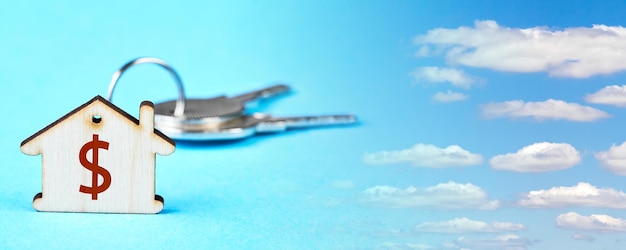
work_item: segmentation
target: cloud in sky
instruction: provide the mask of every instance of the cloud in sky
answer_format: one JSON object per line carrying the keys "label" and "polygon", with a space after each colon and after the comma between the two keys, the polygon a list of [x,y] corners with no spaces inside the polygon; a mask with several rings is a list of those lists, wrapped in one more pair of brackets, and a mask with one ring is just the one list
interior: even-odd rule
{"label": "cloud in sky", "polygon": [[493,210],[500,207],[500,201],[496,200],[489,200],[486,192],[482,189],[470,183],[464,184],[451,182],[442,183],[422,189],[411,187],[404,189],[388,186],[376,186],[369,188],[362,192],[361,197],[362,202],[383,207],[396,208],[418,208],[441,209],[467,209],[471,208],[483,210]]}
{"label": "cloud in sky", "polygon": [[599,160],[602,166],[608,170],[618,175],[626,176],[626,142],[625,142],[618,146],[614,144],[610,147],[608,151],[604,151],[596,153],[594,153],[594,157]]}
{"label": "cloud in sky", "polygon": [[579,240],[591,242],[595,241],[595,238],[589,235],[584,235],[579,233],[575,233],[571,238],[575,240]]}
{"label": "cloud in sky", "polygon": [[626,208],[626,194],[611,188],[598,188],[588,183],[580,182],[576,186],[568,187],[556,187],[546,190],[538,190],[523,194],[521,199],[517,202],[519,206],[538,208],[544,207],[551,208],[556,208],[578,206],[597,207],[623,209]]}
{"label": "cloud in sky", "polygon": [[441,249],[439,248],[424,244],[403,243],[384,242],[386,243],[384,243],[379,245],[374,249],[397,250],[434,250]]}
{"label": "cloud in sky", "polygon": [[431,66],[427,67],[421,67],[414,70],[412,74],[414,78],[418,81],[422,82],[443,83],[449,83],[457,87],[469,89],[475,81],[472,77],[468,75],[463,71],[459,69],[451,68],[446,68]]}
{"label": "cloud in sky", "polygon": [[610,85],[612,86],[607,86],[592,94],[585,95],[585,101],[591,103],[612,105],[622,107],[626,107],[626,85],[619,86],[617,85]]}
{"label": "cloud in sky", "polygon": [[468,99],[468,96],[462,93],[458,92],[453,92],[449,90],[446,92],[439,92],[435,94],[432,98],[433,101],[444,103],[454,102],[461,101]]}
{"label": "cloud in sky", "polygon": [[486,118],[509,117],[513,118],[532,117],[538,121],[551,119],[556,120],[561,119],[579,122],[587,122],[610,117],[609,113],[590,107],[574,103],[570,103],[560,100],[549,99],[541,102],[525,102],[521,100],[514,100],[510,101],[489,103],[482,106],[482,113]]}
{"label": "cloud in sky", "polygon": [[574,212],[568,212],[570,213],[560,214],[556,219],[556,225],[561,228],[565,229],[574,230],[597,232],[605,233],[616,232],[626,232],[626,220],[620,218],[616,218],[606,215],[601,215],[593,214],[589,216],[584,216]]}
{"label": "cloud in sky", "polygon": [[460,27],[452,29],[438,28],[430,30],[425,34],[415,37],[414,43],[424,46],[418,50],[420,55],[432,55],[430,47],[435,47],[446,55],[447,61],[451,64],[493,69],[493,70],[513,72],[546,72],[551,75],[561,77],[584,78],[600,74],[609,74],[625,70],[626,66],[626,35],[626,28],[619,26],[595,25],[588,27],[574,27],[556,30],[551,30],[546,27],[534,27],[526,28],[504,27],[491,20],[475,21],[474,27]]}
{"label": "cloud in sky", "polygon": [[514,234],[506,234],[494,238],[484,239],[474,239],[463,237],[461,237],[456,240],[449,242],[445,242],[438,247],[424,244],[400,243],[396,243],[386,242],[376,247],[375,249],[392,249],[397,250],[401,249],[412,250],[468,250],[525,250],[529,248],[527,247],[534,244],[530,239],[524,238]]}
{"label": "cloud in sky", "polygon": [[532,245],[533,243],[530,239],[524,238],[514,234],[508,234],[504,235],[498,236],[496,238],[488,239],[471,239],[463,237],[459,238],[452,242],[448,242],[443,244],[443,249],[460,249],[468,250],[466,249],[479,250],[526,250],[528,246]]}
{"label": "cloud in sky", "polygon": [[465,233],[494,233],[527,230],[527,227],[519,223],[503,222],[496,222],[488,223],[481,221],[470,220],[470,219],[464,217],[462,218],[456,218],[448,221],[432,222],[426,222],[419,224],[415,227],[415,231],[419,232],[428,233],[460,234]]}
{"label": "cloud in sky", "polygon": [[405,162],[411,162],[414,166],[419,167],[440,168],[458,166],[468,166],[481,164],[484,158],[479,154],[471,153],[457,145],[452,145],[445,148],[440,148],[433,145],[419,143],[408,149],[392,151],[381,151],[373,153],[366,153],[363,157],[364,163],[370,165],[378,165],[391,164]]}
{"label": "cloud in sky", "polygon": [[489,160],[489,164],[495,169],[500,170],[508,170],[518,172],[542,172],[560,170],[569,168],[577,164],[581,161],[581,157],[578,151],[572,146],[566,143],[558,143],[540,142],[526,146],[514,153],[510,153],[502,155],[495,156]]}

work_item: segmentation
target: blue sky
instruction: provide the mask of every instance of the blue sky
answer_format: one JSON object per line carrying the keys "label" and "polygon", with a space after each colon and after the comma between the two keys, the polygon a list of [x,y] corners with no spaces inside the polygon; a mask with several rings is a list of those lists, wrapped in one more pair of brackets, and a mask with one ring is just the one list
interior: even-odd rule
{"label": "blue sky", "polygon": [[[65,1],[50,3],[13,3],[0,6],[0,81],[8,92],[0,101],[6,115],[15,121],[2,124],[0,184],[0,223],[14,228],[0,236],[0,244],[8,248],[79,247],[85,238],[106,247],[147,247],[173,243],[183,247],[241,248],[386,249],[621,249],[626,223],[626,151],[624,130],[626,99],[626,28],[622,18],[626,5],[621,1],[571,1],[567,3],[538,1],[337,1],[309,2],[255,1],[206,3],[151,1],[86,3]],[[230,143],[179,144],[173,156],[158,157],[157,192],[166,198],[164,214],[152,216],[35,213],[30,204],[31,196],[41,191],[41,158],[23,155],[17,150],[19,142],[97,94],[104,96],[112,73],[125,62],[140,55],[163,58],[179,71],[189,96],[232,95],[280,81],[290,84],[294,92],[264,106],[262,111],[278,115],[353,113],[360,118],[357,126],[291,132]],[[134,115],[141,100],[162,101],[177,95],[168,75],[155,67],[140,66],[125,74],[116,91],[115,104]]]}

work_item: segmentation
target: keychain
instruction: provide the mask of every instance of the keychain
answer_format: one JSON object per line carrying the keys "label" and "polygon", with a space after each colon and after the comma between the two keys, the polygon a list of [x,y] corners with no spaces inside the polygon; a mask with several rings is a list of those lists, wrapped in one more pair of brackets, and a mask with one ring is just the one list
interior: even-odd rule
{"label": "keychain", "polygon": [[109,87],[108,98],[111,101],[116,84],[123,73],[131,67],[138,64],[149,63],[160,65],[170,73],[176,82],[179,91],[178,99],[155,104],[155,127],[172,138],[178,140],[193,140],[200,141],[240,139],[252,136],[257,133],[272,133],[284,131],[288,129],[317,127],[321,126],[354,124],[356,120],[355,115],[339,115],[288,117],[276,118],[269,115],[260,113],[248,114],[245,109],[246,104],[277,96],[291,90],[287,85],[277,85],[232,97],[221,96],[209,98],[186,99],[181,80],[177,73],[168,64],[157,58],[144,57],[130,61],[118,70],[113,76]]}
{"label": "keychain", "polygon": [[[107,99],[98,95],[21,142],[20,150],[27,155],[42,155],[42,192],[35,195],[32,206],[36,211],[114,213],[158,213],[163,209],[164,199],[155,193],[155,154],[168,155],[175,151],[175,143],[170,137],[181,140],[220,140],[245,138],[258,133],[278,132],[293,128],[303,128],[316,126],[353,124],[357,119],[352,115],[308,116],[300,117],[276,118],[261,113],[247,114],[245,108],[247,103],[275,96],[290,90],[286,85],[277,85],[233,97],[220,96],[206,99],[186,99],[181,79],[174,69],[158,58],[143,57],[130,61],[114,74],[110,84]],[[176,82],[179,94],[177,99],[155,104],[147,100],[140,104],[139,120],[132,116],[112,103],[112,97],[117,81],[128,68],[141,63],[151,63],[159,65],[169,72]]]}

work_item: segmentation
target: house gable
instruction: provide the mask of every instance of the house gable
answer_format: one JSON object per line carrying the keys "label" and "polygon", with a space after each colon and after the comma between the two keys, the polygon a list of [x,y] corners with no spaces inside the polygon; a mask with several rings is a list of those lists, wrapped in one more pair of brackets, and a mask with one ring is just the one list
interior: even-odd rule
{"label": "house gable", "polygon": [[[88,106],[95,102],[99,102],[105,104],[109,108],[127,119],[134,124],[138,126],[139,124],[139,120],[113,104],[101,96],[97,95],[92,99],[76,108],[47,126],[40,130],[23,141],[21,143],[20,147],[24,147],[26,145],[30,143],[35,139],[44,134],[49,130]],[[175,142],[157,129],[153,129],[153,133],[160,139],[174,146],[175,146]],[[143,101],[141,106],[145,105],[149,105],[154,107],[152,103],[148,101]]]}

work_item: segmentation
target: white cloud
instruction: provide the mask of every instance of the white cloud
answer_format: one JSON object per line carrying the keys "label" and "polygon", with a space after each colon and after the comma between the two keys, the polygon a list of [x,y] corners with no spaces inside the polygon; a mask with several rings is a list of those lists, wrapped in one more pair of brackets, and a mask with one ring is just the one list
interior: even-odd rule
{"label": "white cloud", "polygon": [[610,147],[608,151],[599,152],[594,154],[595,158],[600,161],[601,165],[608,170],[618,175],[626,176],[626,142],[625,142],[618,146],[614,144]]}
{"label": "white cloud", "polygon": [[575,233],[571,238],[575,240],[579,240],[591,242],[595,241],[595,238],[591,236],[587,235],[584,235],[579,233]]}
{"label": "white cloud", "polygon": [[482,110],[484,116],[488,118],[507,117],[517,118],[526,117],[532,117],[539,121],[550,119],[556,120],[561,119],[580,122],[587,122],[609,117],[611,116],[603,111],[591,107],[573,103],[569,103],[559,100],[549,99],[542,102],[525,102],[521,100],[517,100],[495,103],[490,103],[483,105]]}
{"label": "white cloud", "polygon": [[572,146],[566,143],[557,143],[541,142],[526,146],[514,153],[510,153],[502,155],[498,155],[490,159],[489,163],[494,169],[503,170],[507,170],[519,172],[542,172],[560,170],[569,168],[580,162],[581,158],[579,152]]}
{"label": "white cloud", "polygon": [[607,215],[601,215],[593,214],[589,216],[584,216],[574,212],[568,212],[570,213],[560,214],[556,219],[556,225],[561,228],[565,229],[587,231],[607,233],[610,232],[626,232],[626,220],[612,217]]}
{"label": "white cloud", "polygon": [[461,184],[453,182],[447,182],[428,187],[424,189],[419,189],[411,186],[405,189],[402,189],[389,186],[376,186],[369,188],[362,192],[361,201],[367,203],[384,207],[397,208],[419,208],[442,209],[461,209],[472,208],[484,210],[493,210],[500,207],[500,202],[497,200],[489,200],[486,192],[480,188],[470,183],[465,184]]}
{"label": "white cloud", "polygon": [[473,239],[461,237],[451,242],[445,242],[438,247],[424,244],[396,243],[387,242],[380,245],[375,248],[376,249],[413,250],[432,250],[436,249],[441,250],[513,250],[525,250],[534,243],[530,239],[524,238],[514,234],[507,234],[488,239]]}
{"label": "white cloud", "polygon": [[626,194],[611,188],[598,188],[588,183],[581,182],[572,187],[556,187],[546,190],[529,191],[529,193],[523,194],[523,198],[518,201],[518,205],[528,207],[546,207],[553,208],[577,206],[597,207],[623,209],[626,208]]}
{"label": "white cloud", "polygon": [[473,154],[457,145],[452,145],[445,148],[440,148],[433,145],[419,143],[408,149],[393,151],[383,151],[372,153],[366,153],[363,157],[364,164],[375,165],[391,164],[405,162],[411,162],[414,166],[421,167],[439,168],[455,166],[468,166],[481,164],[483,160],[482,156],[479,154]]}
{"label": "white cloud", "polygon": [[[437,28],[415,38],[415,43],[425,46],[443,47],[449,63],[474,67],[487,68],[501,71],[520,72],[547,72],[552,76],[583,78],[601,74],[609,74],[625,70],[626,66],[626,35],[626,28],[619,26],[593,25],[589,27],[574,27],[557,30],[551,30],[545,27],[517,28],[500,26],[494,21],[476,21],[474,27],[461,27],[454,29]],[[425,56],[429,50],[420,48]]]}
{"label": "white cloud", "polygon": [[354,183],[352,181],[348,180],[337,180],[332,183],[332,187],[339,189],[350,189],[354,187]]}
{"label": "white cloud", "polygon": [[509,234],[505,235],[502,235],[492,239],[470,239],[462,237],[452,242],[444,243],[443,249],[484,250],[526,250],[528,246],[532,245],[534,243],[530,240],[519,236],[514,234]]}
{"label": "white cloud", "polygon": [[450,234],[473,233],[492,233],[527,230],[527,227],[519,223],[503,222],[496,222],[488,223],[481,221],[470,220],[470,219],[464,217],[462,218],[456,218],[451,220],[438,222],[426,222],[419,224],[415,227],[415,231],[427,233],[443,233]]}
{"label": "white cloud", "polygon": [[432,250],[439,249],[429,245],[423,244],[402,243],[398,243],[386,242],[376,247],[375,249],[404,250]]}
{"label": "white cloud", "polygon": [[626,85],[619,86],[615,85],[607,86],[603,88],[595,93],[586,95],[585,97],[585,101],[590,103],[603,104],[613,105],[621,107],[626,107]]}
{"label": "white cloud", "polygon": [[444,83],[448,82],[457,87],[468,89],[470,88],[471,84],[475,82],[473,78],[461,70],[452,68],[443,68],[430,66],[428,67],[422,67],[418,68],[413,71],[413,76],[417,81],[421,81],[439,83]]}
{"label": "white cloud", "polygon": [[461,101],[468,99],[468,96],[462,93],[458,92],[453,92],[449,90],[446,92],[439,92],[435,94],[432,98],[433,101],[445,103]]}
{"label": "white cloud", "polygon": [[421,46],[419,50],[415,53],[415,56],[421,57],[425,57],[431,55],[431,49],[427,46]]}

